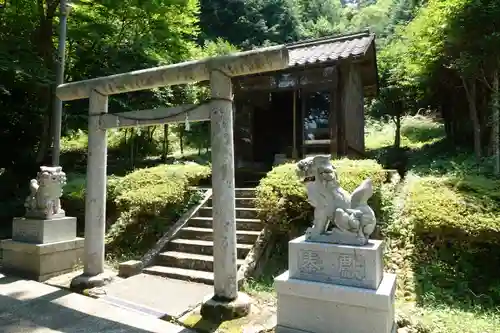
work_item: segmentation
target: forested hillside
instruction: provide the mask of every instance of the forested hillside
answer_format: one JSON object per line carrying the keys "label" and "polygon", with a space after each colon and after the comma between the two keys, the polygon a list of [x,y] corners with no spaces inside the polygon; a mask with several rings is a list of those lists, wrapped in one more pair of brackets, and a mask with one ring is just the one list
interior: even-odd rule
{"label": "forested hillside", "polygon": [[[377,34],[378,63],[381,88],[379,99],[367,102],[368,117],[389,117],[397,123],[401,116],[415,113],[424,108],[444,121],[447,137],[456,145],[475,148],[476,160],[498,165],[498,79],[500,38],[494,19],[500,15],[500,2],[493,0],[200,0],[80,0],[74,2],[68,21],[67,55],[65,81],[72,81],[111,74],[265,45],[285,43],[304,39],[369,29]],[[59,12],[57,0],[2,0],[0,8],[0,147],[2,153],[0,167],[6,175],[0,196],[2,202],[23,187],[22,183],[41,164],[50,162],[51,132],[51,113],[55,81]],[[197,101],[207,92],[194,85],[121,95],[110,99],[111,112]],[[63,134],[67,135],[86,128],[87,101],[77,101],[64,104]],[[137,154],[148,154],[148,144],[158,132],[153,129],[133,129],[121,136],[117,146]],[[207,125],[195,124],[192,131],[184,136],[185,144],[201,148],[206,142]],[[172,128],[175,134],[183,131],[183,126]],[[135,141],[135,148],[126,148]]]}
{"label": "forested hillside", "polygon": [[335,34],[354,32],[368,28],[377,35],[380,44],[384,44],[388,36],[392,36],[397,25],[402,24],[410,20],[423,1],[419,0],[324,0],[236,0],[232,1],[222,0],[201,0],[200,24],[202,31],[200,38],[207,39],[222,37],[234,44],[246,48],[271,43],[284,43],[301,39],[318,37]]}

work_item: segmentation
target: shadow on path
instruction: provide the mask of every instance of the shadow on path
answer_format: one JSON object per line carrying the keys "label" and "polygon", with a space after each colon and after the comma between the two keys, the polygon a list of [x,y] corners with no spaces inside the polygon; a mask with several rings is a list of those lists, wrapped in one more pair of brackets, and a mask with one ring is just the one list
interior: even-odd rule
{"label": "shadow on path", "polygon": [[107,333],[129,332],[136,333],[192,333],[193,331],[169,323],[164,321],[127,310],[82,295],[69,292],[37,282],[6,277],[0,274],[0,332],[5,333],[38,332],[49,333],[53,332],[68,333],[100,332]]}

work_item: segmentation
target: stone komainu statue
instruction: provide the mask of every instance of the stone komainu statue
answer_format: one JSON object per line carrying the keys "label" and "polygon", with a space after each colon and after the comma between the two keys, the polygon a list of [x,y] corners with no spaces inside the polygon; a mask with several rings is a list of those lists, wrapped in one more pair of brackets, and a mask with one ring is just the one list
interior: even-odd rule
{"label": "stone komainu statue", "polygon": [[45,219],[61,217],[65,216],[65,211],[61,208],[60,199],[63,187],[66,183],[66,176],[61,167],[49,167],[41,166],[36,179],[30,180],[30,194],[26,199],[25,204],[26,212],[25,216],[29,218],[41,218]]}
{"label": "stone komainu statue", "polygon": [[[364,181],[350,194],[341,187],[336,170],[332,164],[330,155],[320,155],[312,157],[308,157],[298,162],[296,171],[298,176],[303,179],[307,189],[309,203],[315,208],[313,226],[306,231],[306,240],[354,245],[364,245],[368,243],[369,236],[373,233],[376,225],[375,213],[367,203],[368,199],[373,195],[373,186],[370,178]],[[334,224],[331,232],[326,232],[330,223]]]}

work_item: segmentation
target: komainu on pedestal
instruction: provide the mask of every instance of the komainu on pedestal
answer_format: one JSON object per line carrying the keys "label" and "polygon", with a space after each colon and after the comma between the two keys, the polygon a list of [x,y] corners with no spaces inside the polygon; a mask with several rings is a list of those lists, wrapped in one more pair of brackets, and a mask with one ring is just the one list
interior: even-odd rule
{"label": "komainu on pedestal", "polygon": [[[372,180],[365,179],[351,194],[341,187],[338,175],[329,155],[319,155],[302,159],[296,165],[297,174],[307,189],[308,201],[314,208],[313,226],[307,229],[306,234],[289,242],[289,270],[275,279],[275,286],[278,294],[277,333],[391,333],[395,331],[394,310],[396,275],[383,272],[383,241],[369,239],[376,226],[376,216],[368,201],[374,193]],[[364,319],[358,320],[361,312]]]}
{"label": "komainu on pedestal", "polygon": [[0,240],[0,246],[3,252],[2,265],[2,270],[8,273],[39,281],[43,281],[60,274],[71,271],[78,264],[83,253],[84,239],[77,237],[76,231],[77,225],[77,218],[65,216],[65,212],[61,207],[60,199],[63,187],[66,183],[66,176],[61,167],[51,167],[41,166],[36,178],[30,181],[30,195],[26,198],[25,205],[26,211],[24,217],[14,217],[12,227],[12,239]]}
{"label": "komainu on pedestal", "polygon": [[[373,184],[369,178],[364,181],[350,194],[340,186],[338,175],[330,160],[331,155],[319,155],[306,158],[297,163],[297,173],[303,180],[307,189],[309,203],[315,208],[313,226],[306,231],[306,240],[311,241],[326,242],[353,245],[364,245],[368,243],[369,236],[375,231],[376,221],[374,212],[367,202],[373,194]],[[333,226],[332,231],[326,231],[331,223]]]}
{"label": "komainu on pedestal", "polygon": [[32,179],[30,182],[30,195],[26,198],[25,203],[26,212],[25,215],[28,218],[51,219],[51,218],[65,217],[65,211],[61,208],[60,199],[62,195],[63,188],[66,183],[66,174],[62,171],[62,167],[53,167],[41,166],[36,179]]}

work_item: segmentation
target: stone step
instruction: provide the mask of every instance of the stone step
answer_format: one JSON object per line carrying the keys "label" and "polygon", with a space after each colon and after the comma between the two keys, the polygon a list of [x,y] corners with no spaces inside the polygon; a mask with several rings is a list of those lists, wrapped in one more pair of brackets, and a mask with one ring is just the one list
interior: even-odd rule
{"label": "stone step", "polygon": [[[235,206],[238,208],[254,208],[255,206],[255,198],[247,197],[236,197],[235,202]],[[210,199],[208,199],[204,206],[207,207],[213,207],[213,201],[211,197]]]}
{"label": "stone step", "polygon": [[[202,271],[213,272],[214,257],[210,255],[205,255],[190,253],[170,251],[160,253],[157,259],[157,264],[172,267],[193,270]],[[236,261],[238,268],[243,264],[244,260],[240,259]]]}
{"label": "stone step", "polygon": [[[213,229],[209,228],[189,227],[185,227],[180,230],[179,235],[180,238],[202,240],[213,240]],[[237,230],[236,234],[237,242],[244,244],[254,244],[256,240],[260,233],[260,231]]]}
{"label": "stone step", "polygon": [[235,191],[235,195],[236,197],[245,198],[251,198],[255,197],[256,189],[254,188],[236,188]]}
{"label": "stone step", "polygon": [[[236,214],[236,218],[250,219],[254,219],[257,218],[257,215],[259,211],[257,208],[236,208],[235,212]],[[213,211],[213,207],[201,207],[199,211],[198,210],[198,215],[201,217],[212,217]]]}
{"label": "stone step", "polygon": [[235,202],[236,209],[237,208],[255,208],[255,197],[236,197]]}
{"label": "stone step", "polygon": [[213,281],[214,277],[213,272],[199,271],[172,267],[160,266],[157,265],[155,266],[148,267],[143,270],[144,273],[154,275],[175,279],[202,283],[206,284],[213,285]]}
{"label": "stone step", "polygon": [[[262,222],[258,219],[246,219],[240,218],[236,220],[236,224],[237,230],[243,230],[260,231],[264,228]],[[213,217],[193,217],[188,221],[188,226],[193,227],[208,228],[212,228],[213,221]]]}
{"label": "stone step", "polygon": [[[169,242],[168,249],[172,251],[181,252],[200,254],[207,255],[213,255],[213,242],[205,240],[183,239],[179,238],[173,240]],[[244,259],[252,248],[254,244],[237,244],[237,255],[238,259]]]}

